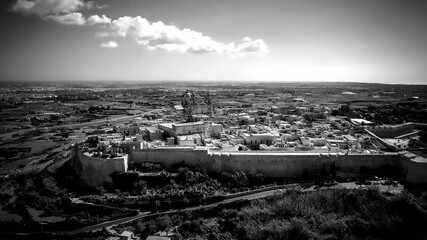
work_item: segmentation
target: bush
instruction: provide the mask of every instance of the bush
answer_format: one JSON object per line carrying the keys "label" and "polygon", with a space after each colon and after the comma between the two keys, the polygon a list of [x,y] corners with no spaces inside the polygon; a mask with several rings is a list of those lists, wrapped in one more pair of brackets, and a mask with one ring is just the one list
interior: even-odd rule
{"label": "bush", "polygon": [[143,172],[159,172],[163,170],[164,170],[164,168],[161,164],[148,162],[139,163],[131,162],[129,165],[129,169],[131,170]]}
{"label": "bush", "polygon": [[[170,221],[170,219],[159,219],[164,222],[163,226],[182,223],[179,227],[179,231],[186,238],[227,239],[245,239],[249,240],[266,239],[294,239],[298,240],[311,239],[364,239],[368,238],[383,239],[425,239],[427,219],[406,197],[398,196],[388,200],[376,190],[362,190],[331,189],[314,192],[288,191],[280,195],[250,201],[244,200],[223,204],[210,208],[179,214],[179,221]],[[175,215],[171,219],[178,219]]]}

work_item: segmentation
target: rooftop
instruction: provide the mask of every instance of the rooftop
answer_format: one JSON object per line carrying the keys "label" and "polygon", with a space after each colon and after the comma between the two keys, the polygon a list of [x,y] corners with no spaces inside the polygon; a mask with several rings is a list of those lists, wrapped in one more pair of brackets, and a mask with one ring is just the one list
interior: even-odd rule
{"label": "rooftop", "polygon": [[202,125],[205,123],[200,121],[199,122],[195,122],[179,123],[174,123],[171,125],[176,126],[182,126],[197,125]]}

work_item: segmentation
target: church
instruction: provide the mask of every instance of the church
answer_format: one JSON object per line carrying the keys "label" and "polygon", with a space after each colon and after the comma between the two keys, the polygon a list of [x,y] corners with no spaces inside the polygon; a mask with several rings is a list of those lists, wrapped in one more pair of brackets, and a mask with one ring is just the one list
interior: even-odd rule
{"label": "church", "polygon": [[196,121],[196,120],[201,117],[196,115],[206,115],[207,117],[211,117],[213,113],[213,109],[212,102],[210,96],[208,92],[205,93],[201,102],[198,98],[197,100],[195,93],[192,91],[187,90],[181,97],[181,105],[179,105],[175,106],[175,109],[184,111],[183,112],[183,114],[186,120],[186,121],[191,122]]}

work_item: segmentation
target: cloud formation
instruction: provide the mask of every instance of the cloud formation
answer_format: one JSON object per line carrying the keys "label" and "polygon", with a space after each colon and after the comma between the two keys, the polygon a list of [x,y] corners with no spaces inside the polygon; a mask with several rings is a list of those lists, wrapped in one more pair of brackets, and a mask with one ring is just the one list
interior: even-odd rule
{"label": "cloud formation", "polygon": [[19,0],[13,5],[12,9],[17,12],[29,14],[37,14],[41,16],[49,15],[66,14],[74,12],[79,10],[83,8],[86,4],[81,0]]}
{"label": "cloud formation", "polygon": [[[52,20],[64,25],[102,25],[102,31],[95,34],[100,37],[129,38],[133,40],[138,44],[149,50],[155,50],[160,49],[168,51],[178,51],[184,53],[206,54],[205,53],[225,54],[233,56],[260,55],[268,52],[268,47],[262,39],[252,39],[248,37],[243,38],[241,42],[236,45],[234,42],[226,43],[214,40],[209,36],[207,36],[202,33],[186,28],[180,29],[174,25],[167,25],[160,21],[156,22],[150,22],[141,16],[133,17],[126,16],[113,20],[104,15],[100,16],[96,15],[92,15],[86,20],[82,13],[78,12],[84,9],[102,8],[105,6],[98,6],[95,1],[73,0],[17,0],[11,10],[23,14],[35,14],[46,20]],[[111,41],[100,45],[103,47],[110,48],[114,48],[118,47],[117,41]]]}
{"label": "cloud formation", "polygon": [[18,0],[12,7],[13,11],[23,14],[35,14],[39,16],[44,19],[52,20],[62,24],[69,25],[84,25],[86,21],[82,14],[78,12],[76,12],[84,8],[90,8],[94,6],[94,2],[90,1],[85,3],[83,0]]}
{"label": "cloud formation", "polygon": [[112,21],[105,31],[98,33],[98,36],[109,37],[128,37],[134,40],[139,44],[150,50],[161,49],[169,51],[175,51],[195,53],[201,54],[206,53],[211,53],[237,55],[256,54],[262,54],[268,51],[267,44],[261,39],[252,40],[251,38],[244,38],[242,42],[236,46],[233,42],[227,43],[216,41],[200,32],[194,31],[188,28],[180,29],[173,25],[167,25],[162,22],[150,22],[146,19],[140,16],[134,17],[125,16]]}
{"label": "cloud formation", "polygon": [[118,43],[114,41],[108,41],[110,42],[103,43],[102,42],[101,47],[108,48],[116,48],[118,47]]}
{"label": "cloud formation", "polygon": [[264,41],[260,39],[254,40],[248,37],[246,37],[242,39],[242,42],[244,42],[237,47],[238,52],[248,52],[246,53],[255,52],[266,52],[267,50],[267,46]]}
{"label": "cloud formation", "polygon": [[91,16],[87,19],[87,23],[90,25],[103,24],[109,24],[111,23],[111,19],[107,17],[104,15],[101,16],[101,17],[97,15],[93,15]]}
{"label": "cloud formation", "polygon": [[77,13],[72,13],[60,15],[50,15],[46,16],[46,19],[49,19],[65,25],[83,25],[87,22],[86,21],[81,13],[79,13],[75,12]]}

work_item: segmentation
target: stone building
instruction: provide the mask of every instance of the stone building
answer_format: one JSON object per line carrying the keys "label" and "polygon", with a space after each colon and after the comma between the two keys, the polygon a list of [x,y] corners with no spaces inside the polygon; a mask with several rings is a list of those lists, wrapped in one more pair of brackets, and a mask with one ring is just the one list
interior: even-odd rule
{"label": "stone building", "polygon": [[197,99],[195,94],[193,91],[189,91],[187,90],[181,97],[181,106],[178,106],[175,108],[180,109],[182,107],[184,115],[187,121],[193,121],[192,117],[193,115],[204,114],[210,116],[212,116],[213,112],[213,108],[212,103],[210,96],[208,92],[204,94],[203,99],[202,101],[201,101]]}
{"label": "stone building", "polygon": [[162,123],[158,125],[158,128],[164,131],[166,138],[173,137],[176,139],[179,136],[191,135],[198,134],[202,135],[203,139],[214,137],[218,138],[223,130],[222,124],[211,123],[213,122],[205,121],[207,122],[198,122],[176,123]]}

